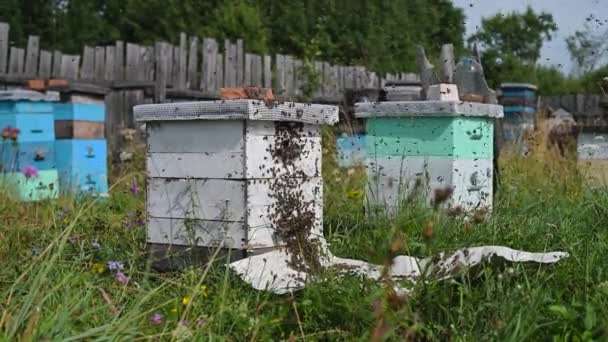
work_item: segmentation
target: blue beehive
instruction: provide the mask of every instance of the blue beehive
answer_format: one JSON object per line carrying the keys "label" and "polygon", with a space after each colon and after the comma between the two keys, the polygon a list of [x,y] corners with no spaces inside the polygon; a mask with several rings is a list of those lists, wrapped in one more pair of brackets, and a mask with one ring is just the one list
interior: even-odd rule
{"label": "blue beehive", "polygon": [[[96,139],[80,136],[78,131],[73,131],[73,139],[63,139],[64,135],[59,133],[56,143],[56,155],[55,159],[59,175],[61,187],[65,192],[106,196],[108,192],[107,165],[107,143],[105,139]],[[57,132],[65,130],[64,122],[70,122],[70,127],[94,127],[105,124],[105,106],[102,101],[95,103],[60,103],[54,104],[54,112],[55,128]]]}
{"label": "blue beehive", "polygon": [[505,140],[525,150],[526,148],[523,138],[525,133],[533,131],[535,127],[536,101],[537,101],[536,95],[537,87],[531,84],[517,83],[503,83],[501,86],[501,94],[499,98],[499,103],[504,107],[504,116],[503,131]]}
{"label": "blue beehive", "polygon": [[[15,187],[16,193],[21,200],[29,201],[56,197],[58,192],[58,176],[55,167],[55,158],[53,109],[52,102],[58,99],[33,91],[16,90],[0,92],[0,130],[2,130],[2,139],[0,143],[0,170],[3,174],[2,183],[8,186]],[[26,168],[36,170],[37,175],[33,176],[21,174]]]}

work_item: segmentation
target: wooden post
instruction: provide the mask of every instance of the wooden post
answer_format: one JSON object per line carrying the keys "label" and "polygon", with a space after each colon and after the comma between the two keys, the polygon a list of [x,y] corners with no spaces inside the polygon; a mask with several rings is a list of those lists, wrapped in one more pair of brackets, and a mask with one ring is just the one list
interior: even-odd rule
{"label": "wooden post", "polygon": [[0,22],[0,75],[7,73],[8,60],[9,44],[9,31],[10,27],[9,24]]}
{"label": "wooden post", "polygon": [[105,66],[104,79],[108,81],[111,81],[115,79],[115,64],[116,58],[115,54],[116,48],[115,46],[107,46],[105,49]]}
{"label": "wooden post", "polygon": [[269,88],[273,87],[272,86],[272,57],[269,55],[264,55],[264,87]]}
{"label": "wooden post", "polygon": [[205,38],[203,40],[203,55],[202,66],[201,89],[205,92],[211,93],[217,91],[219,87],[218,86],[219,83],[216,81],[218,78],[217,71],[218,45],[215,39]]}
{"label": "wooden post", "polygon": [[94,73],[94,80],[103,80],[105,75],[104,76],[105,70],[105,48],[99,46],[95,48],[95,52]]}
{"label": "wooden post", "polygon": [[27,46],[27,51],[25,63],[25,75],[29,77],[35,77],[38,69],[39,53],[39,36],[29,36]]}
{"label": "wooden post", "polygon": [[52,73],[52,77],[60,77],[61,75],[62,54],[60,51],[59,51],[55,50],[53,53],[53,60]]}
{"label": "wooden post", "polygon": [[114,74],[114,81],[123,81],[125,76],[124,71],[125,62],[124,45],[124,41],[116,41],[115,48]]}
{"label": "wooden post", "polygon": [[156,69],[155,76],[156,74],[155,93],[155,103],[164,103],[166,96],[167,77],[168,61],[168,54],[172,53],[171,48],[167,43],[161,42],[157,42],[155,45]]}
{"label": "wooden post", "polygon": [[198,85],[198,77],[197,73],[198,61],[198,38],[193,36],[194,37],[190,37],[189,43],[188,64],[187,87],[191,89],[195,89]]}
{"label": "wooden post", "polygon": [[23,73],[23,61],[25,53],[23,49],[12,47],[11,46],[10,53],[9,70],[9,74],[14,75],[22,75]]}
{"label": "wooden post", "polygon": [[38,77],[45,79],[50,77],[51,75],[52,63],[52,55],[50,51],[42,50],[40,50],[40,60],[38,72]]}
{"label": "wooden post", "polygon": [[177,84],[177,89],[186,89],[186,85],[187,51],[187,35],[183,31],[180,35],[179,57],[178,61]]}
{"label": "wooden post", "polygon": [[80,78],[84,80],[92,80],[94,75],[95,53],[94,48],[87,46],[85,46],[83,50],[82,61],[82,66],[80,72]]}

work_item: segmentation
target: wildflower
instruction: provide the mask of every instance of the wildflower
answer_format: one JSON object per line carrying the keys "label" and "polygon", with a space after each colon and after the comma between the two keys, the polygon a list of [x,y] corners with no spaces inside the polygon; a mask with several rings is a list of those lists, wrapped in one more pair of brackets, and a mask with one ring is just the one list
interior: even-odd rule
{"label": "wildflower", "polygon": [[95,249],[100,249],[101,247],[100,243],[98,242],[93,242],[92,245]]}
{"label": "wildflower", "polygon": [[188,326],[189,324],[189,322],[187,320],[183,319],[182,318],[179,323],[184,326]]}
{"label": "wildflower", "polygon": [[191,301],[191,300],[190,296],[184,296],[182,299],[182,304],[184,305],[188,305]]}
{"label": "wildflower", "polygon": [[16,128],[13,128],[11,132],[11,139],[14,141],[16,141],[20,132],[20,130]]}
{"label": "wildflower", "polygon": [[38,177],[38,171],[36,167],[29,165],[25,167],[24,166],[23,173],[27,179],[34,177]]}
{"label": "wildflower", "polygon": [[121,272],[117,272],[116,275],[116,280],[120,283],[124,285],[128,284],[130,278],[123,273]]}
{"label": "wildflower", "polygon": [[205,285],[201,285],[199,289],[201,293],[202,296],[206,298],[208,297],[207,288]]}
{"label": "wildflower", "polygon": [[170,313],[175,314],[179,313],[178,312],[178,310],[175,306],[174,308],[170,309]]}
{"label": "wildflower", "polygon": [[353,190],[348,193],[348,198],[352,200],[357,200],[363,197],[363,191],[359,190]]}
{"label": "wildflower", "polygon": [[206,321],[203,319],[199,319],[197,322],[197,324],[199,328],[203,328],[206,324]]}
{"label": "wildflower", "polygon": [[163,316],[163,315],[157,312],[151,316],[150,321],[153,324],[157,325],[162,323],[164,317]]}
{"label": "wildflower", "polygon": [[100,263],[94,263],[92,266],[93,271],[97,273],[103,273],[105,270],[105,265]]}
{"label": "wildflower", "polygon": [[138,186],[137,181],[133,181],[132,185],[131,186],[131,193],[135,196],[137,196],[139,192],[139,190]]}
{"label": "wildflower", "polygon": [[124,267],[123,263],[116,261],[108,261],[108,268],[111,270],[122,270]]}
{"label": "wildflower", "polygon": [[2,139],[5,140],[9,138],[11,134],[12,130],[12,127],[9,125],[8,125],[4,127],[1,133]]}
{"label": "wildflower", "polygon": [[34,248],[32,249],[32,253],[34,256],[38,256],[40,253],[40,249],[38,248]]}

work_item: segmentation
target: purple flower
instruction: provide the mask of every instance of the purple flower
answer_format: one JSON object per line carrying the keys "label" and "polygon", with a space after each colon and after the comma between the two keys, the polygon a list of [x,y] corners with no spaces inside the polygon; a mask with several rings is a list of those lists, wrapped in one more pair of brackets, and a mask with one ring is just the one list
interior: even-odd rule
{"label": "purple flower", "polygon": [[124,267],[123,263],[116,261],[108,261],[108,268],[111,270],[122,270]]}
{"label": "purple flower", "polygon": [[124,285],[128,284],[130,278],[123,273],[121,272],[117,272],[116,275],[116,280],[120,283]]}
{"label": "purple flower", "polygon": [[183,319],[179,321],[180,324],[184,326],[188,326],[189,324],[189,322],[187,320]]}
{"label": "purple flower", "polygon": [[38,169],[35,167],[31,165],[27,165],[29,166],[25,166],[22,172],[24,172],[23,173],[27,179],[34,177],[38,177]]}
{"label": "purple flower", "polygon": [[134,196],[137,196],[139,192],[139,190],[138,186],[137,181],[133,181],[132,185],[131,186],[131,191]]}
{"label": "purple flower", "polygon": [[151,316],[150,321],[153,324],[157,325],[162,323],[164,317],[163,316],[163,315],[157,312]]}
{"label": "purple flower", "polygon": [[93,242],[92,245],[95,249],[100,249],[101,247],[100,243],[98,242]]}
{"label": "purple flower", "polygon": [[206,321],[203,319],[199,319],[197,322],[197,324],[199,328],[203,328],[206,324]]}

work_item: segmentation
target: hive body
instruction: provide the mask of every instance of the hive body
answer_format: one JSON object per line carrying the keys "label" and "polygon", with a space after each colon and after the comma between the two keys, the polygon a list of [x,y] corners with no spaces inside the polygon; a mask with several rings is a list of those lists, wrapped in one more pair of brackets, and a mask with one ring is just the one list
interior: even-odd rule
{"label": "hive body", "polygon": [[447,207],[469,210],[492,207],[494,118],[502,115],[502,106],[473,103],[469,104],[457,101],[417,101],[413,102],[390,102],[371,104],[357,104],[356,115],[367,118],[366,159],[368,175],[368,187],[367,192],[370,205],[383,207],[393,212],[400,208],[404,201],[413,200],[415,195],[422,194],[430,204],[436,201],[435,195],[442,196],[448,188],[452,194],[443,204]]}

